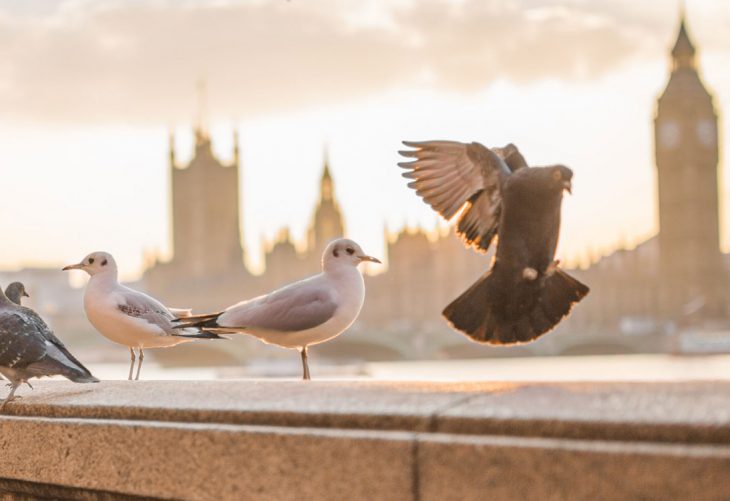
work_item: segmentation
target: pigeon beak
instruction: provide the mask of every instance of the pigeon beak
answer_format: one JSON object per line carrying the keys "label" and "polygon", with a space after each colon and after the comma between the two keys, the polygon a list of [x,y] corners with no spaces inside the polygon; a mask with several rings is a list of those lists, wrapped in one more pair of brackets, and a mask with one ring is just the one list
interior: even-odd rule
{"label": "pigeon beak", "polygon": [[84,265],[82,264],[84,263],[79,263],[77,264],[69,265],[62,268],[62,271],[66,271],[78,269],[82,269]]}
{"label": "pigeon beak", "polygon": [[572,195],[572,185],[571,181],[568,180],[563,182],[563,187],[568,193]]}
{"label": "pigeon beak", "polygon": [[357,257],[361,260],[359,261],[366,261],[382,264],[380,260],[374,257],[366,255],[361,255]]}

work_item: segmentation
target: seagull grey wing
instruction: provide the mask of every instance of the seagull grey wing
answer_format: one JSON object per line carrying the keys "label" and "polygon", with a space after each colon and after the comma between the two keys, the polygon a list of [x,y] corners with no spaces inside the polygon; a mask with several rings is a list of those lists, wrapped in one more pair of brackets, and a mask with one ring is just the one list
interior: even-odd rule
{"label": "seagull grey wing", "polygon": [[226,312],[218,322],[221,327],[229,327],[242,329],[257,329],[284,332],[295,332],[314,328],[326,322],[334,316],[337,306],[331,295],[325,288],[309,283],[303,283],[297,287],[289,287],[276,291],[260,300],[245,303]]}
{"label": "seagull grey wing", "polygon": [[0,315],[0,366],[21,369],[42,359],[46,354],[45,340],[29,322],[28,318],[16,311],[5,312]]}
{"label": "seagull grey wing", "polygon": [[163,331],[165,335],[178,335],[180,332],[173,329],[173,325],[174,315],[160,302],[146,295],[130,289],[126,289],[120,293],[122,299],[117,305],[119,311],[131,317],[138,318],[158,327]]}
{"label": "seagull grey wing", "polygon": [[408,170],[402,176],[413,180],[408,184],[424,201],[445,218],[449,220],[463,208],[457,224],[457,232],[462,238],[467,246],[471,246],[482,252],[486,252],[497,232],[501,208],[501,185],[504,178],[509,175],[512,171],[502,158],[491,150],[476,142],[469,144],[451,141],[436,141],[416,142],[404,141],[405,145],[415,149],[400,152],[401,155],[416,159],[409,162],[400,162],[399,166]]}

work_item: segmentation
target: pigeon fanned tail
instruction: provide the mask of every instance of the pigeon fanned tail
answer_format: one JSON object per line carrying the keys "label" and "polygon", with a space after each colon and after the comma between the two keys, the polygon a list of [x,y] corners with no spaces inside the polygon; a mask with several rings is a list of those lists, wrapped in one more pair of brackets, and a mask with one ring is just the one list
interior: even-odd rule
{"label": "pigeon fanned tail", "polygon": [[588,287],[561,270],[556,270],[551,276],[543,277],[544,283],[537,288],[537,295],[529,308],[525,308],[522,314],[513,317],[508,313],[512,305],[506,304],[499,285],[502,281],[495,275],[499,270],[490,270],[466,291],[444,309],[443,314],[452,326],[476,342],[497,345],[509,345],[529,342],[552,330],[570,311],[573,305],[585,297],[589,291]]}

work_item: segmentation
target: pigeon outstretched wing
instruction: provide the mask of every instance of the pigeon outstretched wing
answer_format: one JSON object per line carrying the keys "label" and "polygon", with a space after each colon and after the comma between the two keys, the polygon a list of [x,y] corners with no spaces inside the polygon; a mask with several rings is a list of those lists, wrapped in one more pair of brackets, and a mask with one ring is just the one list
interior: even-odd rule
{"label": "pigeon outstretched wing", "polygon": [[476,142],[467,144],[453,141],[431,141],[419,142],[403,141],[405,145],[415,149],[400,151],[402,155],[416,160],[397,164],[407,170],[402,176],[413,180],[408,185],[436,211],[449,221],[461,210],[457,226],[457,232],[467,245],[486,253],[498,230],[501,208],[501,188],[503,181],[514,171],[528,166],[515,145],[509,144],[503,148],[490,149]]}

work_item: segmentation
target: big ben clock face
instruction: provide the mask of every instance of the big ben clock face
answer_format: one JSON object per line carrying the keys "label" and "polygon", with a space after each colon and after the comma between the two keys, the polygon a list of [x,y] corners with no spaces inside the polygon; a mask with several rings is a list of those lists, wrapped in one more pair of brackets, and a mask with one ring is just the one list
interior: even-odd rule
{"label": "big ben clock face", "polygon": [[659,125],[659,139],[661,146],[671,149],[676,147],[679,143],[680,133],[679,125],[673,121],[665,121]]}
{"label": "big ben clock face", "polygon": [[712,120],[708,119],[703,119],[697,122],[696,129],[696,133],[699,140],[704,146],[710,146],[714,144],[716,139],[716,133],[715,126]]}

